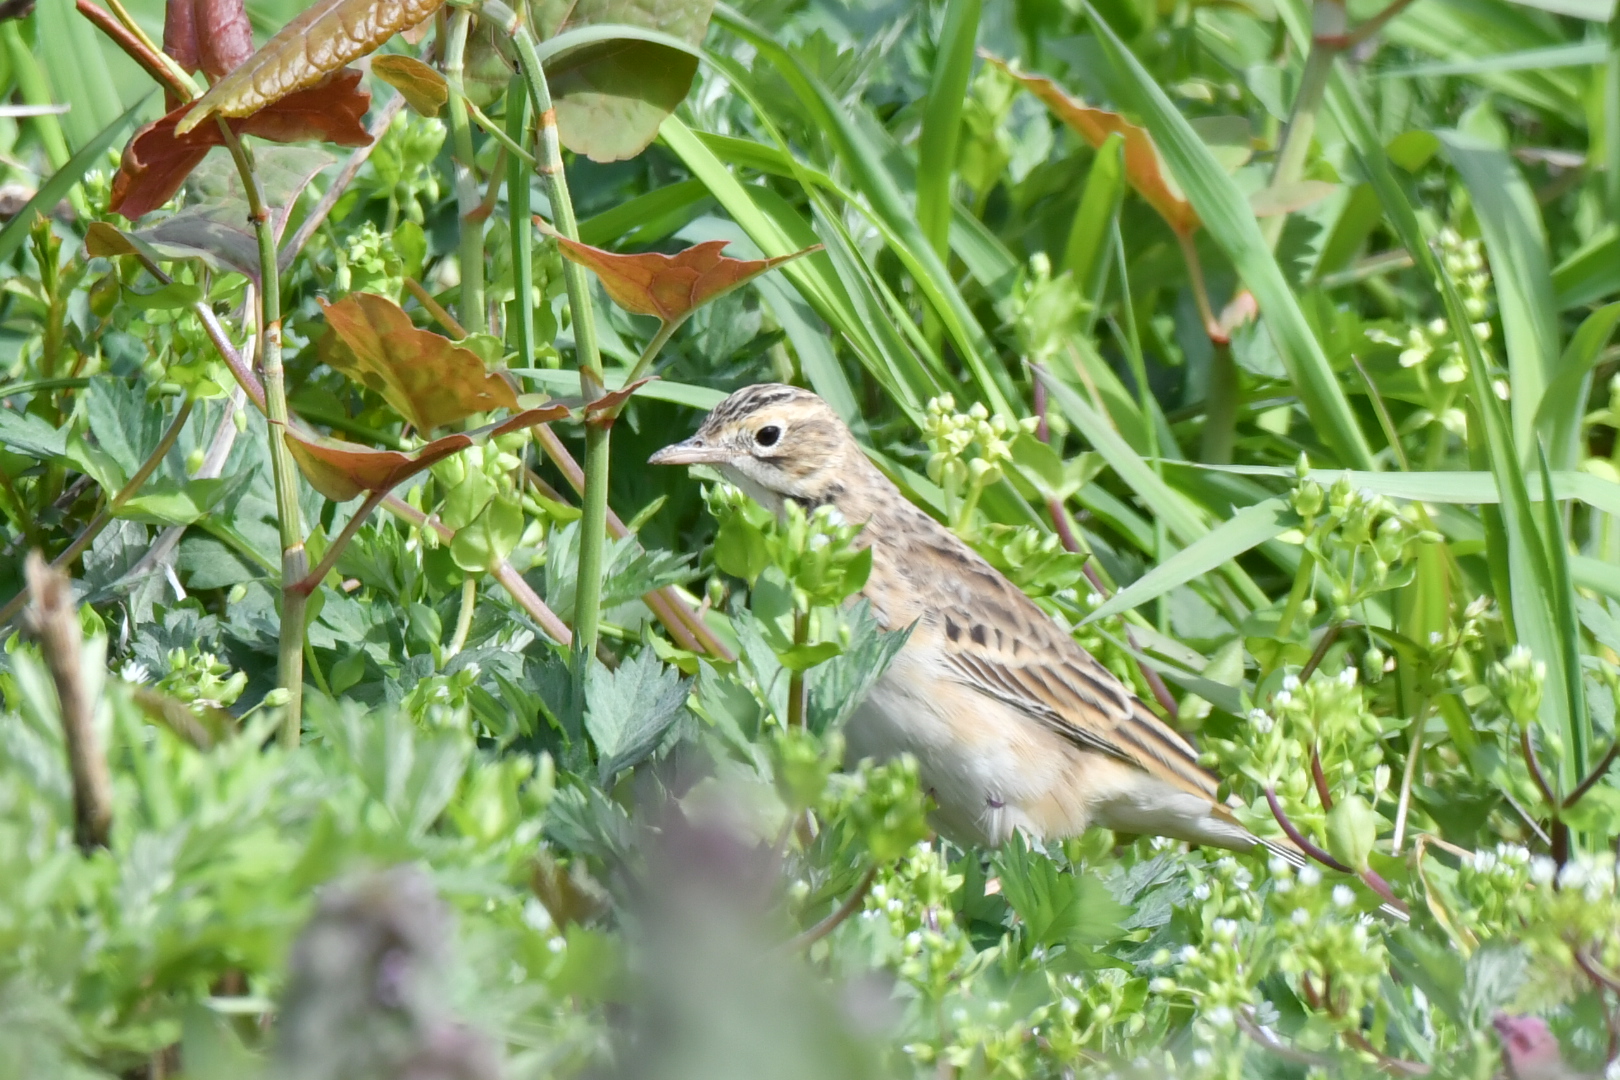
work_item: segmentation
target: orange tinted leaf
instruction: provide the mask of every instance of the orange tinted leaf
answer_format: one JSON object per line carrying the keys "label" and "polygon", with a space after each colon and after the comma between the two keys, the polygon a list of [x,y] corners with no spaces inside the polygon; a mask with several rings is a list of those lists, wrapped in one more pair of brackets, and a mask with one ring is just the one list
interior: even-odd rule
{"label": "orange tinted leaf", "polygon": [[245,61],[253,52],[252,29],[242,0],[166,0],[163,50],[190,74],[200,70],[215,78],[221,78]]}
{"label": "orange tinted leaf", "polygon": [[425,116],[436,116],[448,99],[448,89],[444,77],[430,66],[414,58],[402,55],[386,54],[374,57],[371,66],[371,72],[398,90],[413,110]]}
{"label": "orange tinted leaf", "polygon": [[1131,123],[1118,113],[1091,107],[1070,95],[1049,78],[1015,71],[1004,61],[987,54],[980,55],[1019,82],[1044,103],[1062,120],[1094,147],[1100,146],[1110,133],[1119,132],[1124,137],[1125,166],[1128,181],[1133,189],[1158,212],[1172,230],[1182,235],[1189,235],[1201,225],[1197,215],[1171,177],[1147,130]]}
{"label": "orange tinted leaf", "polygon": [[207,91],[181,120],[176,130],[182,135],[196,128],[208,116],[246,117],[291,94],[314,86],[352,61],[373,51],[397,32],[416,25],[439,9],[443,0],[318,0],[283,27],[269,42]]}
{"label": "orange tinted leaf", "polygon": [[615,390],[607,392],[585,405],[583,410],[587,418],[593,418],[606,413],[609,425],[621,408],[640,387],[653,380],[658,376],[646,376]]}
{"label": "orange tinted leaf", "polygon": [[328,350],[327,362],[358,383],[376,391],[419,431],[425,431],[498,407],[518,409],[514,388],[505,376],[488,372],[480,356],[440,335],[414,327],[405,312],[389,298],[367,293],[355,293],[332,305],[321,301],[329,327],[348,349]]}
{"label": "orange tinted leaf", "polygon": [[290,430],[285,434],[288,447],[311,486],[331,500],[342,503],[365,492],[387,491],[410,477],[461,450],[495,436],[565,417],[569,411],[559,404],[522,411],[505,420],[470,432],[447,435],[410,452],[379,450],[336,439]]}
{"label": "orange tinted leaf", "polygon": [[609,294],[619,306],[634,313],[657,316],[668,324],[680,321],[697,308],[777,266],[822,248],[819,244],[785,256],[756,260],[735,259],[719,254],[730,242],[723,240],[705,241],[672,256],[654,253],[628,255],[610,252],[558,236],[557,240],[565,257],[595,272]]}
{"label": "orange tinted leaf", "polygon": [[[126,147],[112,187],[109,209],[134,220],[170,200],[212,147],[223,144],[223,134],[215,123],[181,134],[176,127],[190,106],[185,103],[139,131]],[[349,146],[365,145],[371,138],[361,121],[370,104],[370,93],[362,87],[360,71],[346,68],[323,84],[290,96],[254,116],[229,122],[236,134],[252,134],[274,142],[322,141]]]}

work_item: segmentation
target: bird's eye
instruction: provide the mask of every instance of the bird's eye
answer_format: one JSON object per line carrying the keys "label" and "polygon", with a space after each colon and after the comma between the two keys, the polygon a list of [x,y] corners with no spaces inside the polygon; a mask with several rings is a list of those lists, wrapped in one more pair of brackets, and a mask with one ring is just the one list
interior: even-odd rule
{"label": "bird's eye", "polygon": [[756,432],[755,437],[757,444],[764,447],[770,447],[777,443],[781,435],[781,428],[775,424],[762,427]]}

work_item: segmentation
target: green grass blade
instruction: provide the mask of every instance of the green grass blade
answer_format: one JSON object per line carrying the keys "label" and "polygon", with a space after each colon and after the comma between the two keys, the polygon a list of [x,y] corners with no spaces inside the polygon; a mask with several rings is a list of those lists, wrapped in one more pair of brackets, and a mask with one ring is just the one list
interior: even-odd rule
{"label": "green grass blade", "polygon": [[1377,74],[1380,79],[1484,74],[1522,70],[1539,71],[1562,67],[1585,66],[1603,63],[1607,55],[1607,47],[1601,42],[1580,42],[1504,53],[1461,60],[1432,62],[1387,69]]}
{"label": "green grass blade", "polygon": [[1562,678],[1568,704],[1566,756],[1572,769],[1567,782],[1576,782],[1587,774],[1592,736],[1590,717],[1585,707],[1579,625],[1575,610],[1575,600],[1568,562],[1568,548],[1558,502],[1551,494],[1553,487],[1547,455],[1543,447],[1538,446],[1538,463],[1544,497],[1541,503],[1543,514],[1543,534],[1548,557],[1552,588],[1549,598],[1560,644],[1558,671],[1549,673],[1549,679]]}
{"label": "green grass blade", "polygon": [[1102,18],[1088,6],[1098,37],[1124,88],[1177,181],[1212,236],[1227,255],[1256,300],[1288,375],[1320,437],[1352,468],[1374,469],[1373,455],[1348,400],[1277,263],[1242,192],[1158,84]]}
{"label": "green grass blade", "polygon": [[670,184],[642,194],[581,222],[579,228],[581,242],[595,246],[602,246],[615,242],[646,225],[677,214],[703,201],[709,194],[708,188],[700,180],[692,179]]}
{"label": "green grass blade", "polygon": [[1592,312],[1575,332],[1558,363],[1556,374],[1548,386],[1535,418],[1535,431],[1552,446],[1552,428],[1563,418],[1572,416],[1577,428],[1586,405],[1588,380],[1592,368],[1602,354],[1620,320],[1620,301]]}
{"label": "green grass blade", "polygon": [[1083,620],[1083,624],[1137,607],[1162,595],[1179,586],[1202,576],[1299,524],[1300,519],[1291,507],[1289,497],[1279,496],[1244,509],[1116,594]]}
{"label": "green grass blade", "polygon": [[1620,293],[1620,229],[1612,224],[1600,230],[1561,262],[1552,272],[1558,310],[1565,311],[1583,306]]}
{"label": "green grass blade", "polygon": [[721,3],[716,8],[715,21],[754,46],[788,83],[815,123],[835,148],[840,161],[896,240],[890,246],[936,312],[992,410],[1012,416],[1013,388],[1005,370],[995,360],[993,348],[950,276],[942,260],[923,235],[892,176],[884,168],[877,148],[793,53],[782,46],[768,32]]}
{"label": "green grass blade", "polygon": [[25,241],[36,217],[49,212],[80,182],[84,174],[124,132],[146,102],[144,97],[92,138],[43,184],[18,213],[0,228],[0,264],[5,264]]}
{"label": "green grass blade", "polygon": [[1114,221],[1119,213],[1126,187],[1123,136],[1116,132],[1109,135],[1098,148],[1089,171],[1066,243],[1063,268],[1071,272],[1086,298],[1098,305],[1107,265]]}
{"label": "green grass blade", "polygon": [[925,104],[918,146],[918,173],[916,183],[916,214],[922,233],[942,260],[948,255],[951,218],[951,183],[955,170],[963,107],[971,74],[982,0],[948,0],[944,26],[936,52],[933,79]]}
{"label": "green grass blade", "polygon": [[[1536,414],[1557,363],[1557,333],[1554,290],[1550,271],[1545,229],[1535,197],[1518,168],[1505,150],[1469,133],[1447,130],[1438,133],[1456,170],[1466,184],[1487,249],[1503,328],[1512,388],[1511,413],[1515,444],[1526,453],[1533,447]],[[1571,467],[1580,406],[1570,398],[1552,417],[1552,457],[1559,467]],[[1459,335],[1466,331],[1464,326],[1453,326]]]}

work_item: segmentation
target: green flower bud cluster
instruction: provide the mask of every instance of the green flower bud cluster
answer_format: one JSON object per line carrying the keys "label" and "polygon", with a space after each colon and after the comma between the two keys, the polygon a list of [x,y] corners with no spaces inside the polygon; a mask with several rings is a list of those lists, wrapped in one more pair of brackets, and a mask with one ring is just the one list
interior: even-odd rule
{"label": "green flower bud cluster", "polygon": [[1561,868],[1546,855],[1533,855],[1519,845],[1499,844],[1493,849],[1479,851],[1459,866],[1456,879],[1455,920],[1468,945],[1493,939],[1523,943],[1542,963],[1543,978],[1556,984],[1582,980],[1575,950],[1610,971],[1620,965],[1620,942],[1613,930],[1620,922],[1620,876],[1613,851],[1574,854]]}
{"label": "green flower bud cluster", "polygon": [[[1370,330],[1367,335],[1372,341],[1400,348],[1399,363],[1403,368],[1416,369],[1426,386],[1430,368],[1441,388],[1456,387],[1468,377],[1465,356],[1447,320],[1438,318],[1425,325],[1408,327],[1405,336],[1397,336],[1381,330]],[[1451,227],[1443,228],[1438,239],[1441,260],[1457,287],[1471,322],[1470,330],[1482,345],[1490,339],[1492,330],[1489,320],[1491,277],[1485,261],[1481,242],[1478,238],[1465,239]]]}
{"label": "green flower bud cluster", "polygon": [[1028,266],[1020,276],[1011,294],[1012,324],[1024,357],[1032,364],[1048,364],[1068,346],[1069,341],[1081,334],[1081,319],[1089,307],[1072,273],[1067,271],[1054,277],[1049,257],[1042,251],[1030,257]]}
{"label": "green flower bud cluster", "polygon": [[1276,936],[1276,967],[1296,980],[1302,1000],[1314,995],[1335,1021],[1347,1027],[1360,1028],[1364,1006],[1381,1004],[1380,979],[1387,971],[1389,962],[1383,936],[1375,931],[1371,917],[1360,912],[1355,890],[1342,880],[1329,884],[1316,866],[1309,864],[1296,870],[1283,859],[1273,859],[1270,866],[1273,886],[1267,903],[1274,915],[1270,922]]}
{"label": "green flower bud cluster", "polygon": [[785,576],[792,590],[794,609],[801,611],[838,604],[863,588],[871,568],[871,549],[856,545],[862,526],[847,522],[835,506],[821,505],[808,513],[796,503],[786,503],[780,518],[729,484],[716,484],[704,490],[707,508],[720,524],[713,551],[719,569],[754,585],[767,567],[774,567]]}
{"label": "green flower bud cluster", "polygon": [[167,671],[156,682],[157,689],[188,704],[200,708],[228,708],[238,700],[247,685],[247,674],[232,671],[231,667],[213,653],[176,648],[166,653]]}
{"label": "green flower bud cluster", "polygon": [[940,1000],[972,973],[962,966],[973,954],[965,935],[957,928],[955,912],[949,904],[950,895],[962,886],[962,876],[950,873],[943,855],[926,842],[920,842],[878,875],[867,901],[868,918],[880,919],[886,926],[891,946],[891,960],[900,976],[926,998]]}
{"label": "green flower bud cluster", "polygon": [[1303,545],[1315,558],[1311,566],[1328,580],[1334,622],[1350,619],[1353,608],[1373,595],[1409,584],[1415,573],[1414,559],[1419,546],[1441,541],[1441,535],[1420,525],[1418,508],[1410,504],[1399,508],[1389,499],[1355,487],[1347,472],[1325,489],[1310,476],[1303,454],[1296,469],[1299,478],[1291,497],[1291,504],[1303,520],[1299,529],[1283,536]]}
{"label": "green flower bud cluster", "polygon": [[369,220],[350,233],[343,244],[335,288],[340,294],[355,291],[372,293],[398,300],[404,285],[405,261],[394,248],[391,236],[384,236]]}
{"label": "green flower bud cluster", "polygon": [[420,226],[424,221],[424,207],[436,204],[441,196],[438,172],[433,166],[445,139],[446,127],[442,121],[417,115],[412,110],[401,110],[378,142],[368,162],[381,194],[409,220]]}
{"label": "green flower bud cluster", "polygon": [[924,419],[924,436],[931,452],[926,467],[928,477],[944,489],[948,516],[958,533],[968,533],[978,500],[984,489],[1003,480],[1006,466],[1012,462],[1011,440],[1021,431],[1033,432],[1039,423],[1034,417],[1010,423],[1005,416],[992,416],[982,403],[974,403],[966,413],[957,413],[954,397],[947,393],[928,402]]}
{"label": "green flower bud cluster", "polygon": [[926,819],[926,799],[920,787],[916,760],[907,755],[881,764],[865,761],[854,773],[840,775],[832,792],[834,802],[861,836],[873,862],[883,864],[898,860],[932,834]]}
{"label": "green flower bud cluster", "polygon": [[1527,726],[1535,723],[1543,695],[1547,674],[1547,664],[1533,657],[1528,648],[1517,644],[1504,659],[1493,664],[1489,671],[1489,683],[1507,715],[1520,725]]}
{"label": "green flower bud cluster", "polygon": [[[471,446],[433,466],[431,472],[444,496],[435,513],[439,520],[457,532],[449,548],[458,567],[471,573],[486,570],[497,561],[511,555],[522,544],[527,548],[539,543],[545,534],[546,508],[523,496],[519,479],[524,462],[518,452],[530,436],[522,431],[479,445]],[[423,543],[432,546],[438,542],[434,529],[422,530]],[[525,506],[534,517],[525,519]]]}

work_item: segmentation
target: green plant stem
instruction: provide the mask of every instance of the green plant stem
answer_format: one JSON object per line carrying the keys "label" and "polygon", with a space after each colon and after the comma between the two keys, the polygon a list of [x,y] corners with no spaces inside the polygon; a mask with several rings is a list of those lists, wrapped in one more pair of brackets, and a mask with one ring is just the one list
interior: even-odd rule
{"label": "green plant stem", "polygon": [[[624,385],[628,386],[644,375],[662,349],[683,322],[685,318],[671,322],[663,322],[645,347],[631,370],[626,377]],[[611,411],[615,418],[623,406],[622,402],[619,407]]]}
{"label": "green plant stem", "polygon": [[[1313,7],[1313,36],[1289,119],[1276,155],[1270,180],[1270,188],[1277,189],[1301,179],[1315,130],[1317,118],[1334,62],[1341,48],[1336,42],[1343,37],[1346,17],[1344,5],[1336,0],[1317,0]],[[1262,235],[1270,247],[1275,248],[1289,215],[1277,214],[1260,222]]]}
{"label": "green plant stem", "polygon": [[803,951],[824,938],[852,915],[859,910],[876,877],[879,868],[874,865],[868,869],[856,887],[838,908],[824,920],[792,939],[787,945],[788,951]]}
{"label": "green plant stem", "polygon": [[452,638],[446,650],[444,658],[448,660],[458,654],[465,646],[471,627],[477,599],[477,578],[470,574],[463,580],[460,606]]}
{"label": "green plant stem", "polygon": [[[796,668],[791,672],[789,682],[787,728],[804,728],[806,716],[806,697],[804,671]],[[810,627],[810,613],[805,610],[796,610],[794,614],[794,625],[793,642],[796,648],[808,644]]]}
{"label": "green plant stem", "polygon": [[1314,575],[1315,555],[1307,549],[1303,554],[1290,592],[1274,636],[1280,641],[1286,639],[1309,591]]}
{"label": "green plant stem", "polygon": [[[66,571],[113,519],[120,508],[139,491],[174,445],[193,409],[194,400],[187,397],[152,452],[141,464],[130,478],[112,497],[107,504],[61,554],[50,563],[52,568]],[[0,609],[0,627],[7,625],[27,602],[28,594],[26,588]]]}
{"label": "green plant stem", "polygon": [[1424,748],[1423,730],[1426,723],[1430,700],[1428,696],[1423,696],[1415,713],[1410,732],[1408,758],[1404,769],[1398,798],[1392,843],[1392,854],[1401,854],[1409,811],[1412,790]]}
{"label": "green plant stem", "polygon": [[447,120],[450,131],[459,221],[459,249],[460,295],[458,310],[461,324],[471,333],[482,333],[486,328],[482,221],[478,212],[480,205],[474,148],[468,112],[468,103],[461,90],[467,39],[473,12],[464,9],[456,11],[451,17],[445,65],[448,88]]}
{"label": "green plant stem", "polygon": [[[590,419],[585,426],[584,487],[579,535],[574,636],[574,677],[577,690],[582,691],[585,670],[596,649],[599,625],[603,551],[605,540],[610,459],[611,416]],[[497,0],[484,0],[481,6],[485,16],[496,21],[513,40],[536,113],[536,160],[547,189],[554,229],[562,236],[577,241],[578,229],[563,165],[556,117],[545,76],[526,23]],[[594,310],[584,267],[564,259],[563,268],[581,384],[581,398],[587,407],[604,394],[604,377],[596,337]]]}
{"label": "green plant stem", "polygon": [[343,552],[363,524],[388,493],[384,491],[372,491],[366,499],[350,518],[340,533],[329,545],[319,564],[301,580],[289,587],[305,596],[311,595],[333,568]]}
{"label": "green plant stem", "polygon": [[259,181],[247,151],[222,118],[219,127],[242,180],[257,240],[261,275],[259,330],[263,340],[259,352],[263,374],[263,395],[269,431],[269,450],[275,489],[282,558],[282,606],[278,653],[278,685],[289,693],[280,737],[284,746],[296,746],[301,736],[304,622],[308,596],[295,588],[308,573],[298,492],[298,475],[284,438],[289,420],[282,356],[279,268],[275,238]]}
{"label": "green plant stem", "polygon": [[[536,362],[537,345],[535,340],[532,213],[529,169],[524,161],[514,157],[507,157],[507,193],[513,269],[514,300],[506,321],[513,334],[520,367],[533,368]],[[529,104],[522,78],[515,75],[509,84],[506,99],[506,134],[519,144],[525,140]]]}

